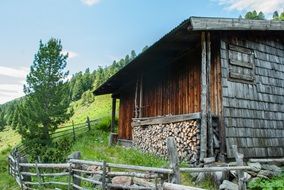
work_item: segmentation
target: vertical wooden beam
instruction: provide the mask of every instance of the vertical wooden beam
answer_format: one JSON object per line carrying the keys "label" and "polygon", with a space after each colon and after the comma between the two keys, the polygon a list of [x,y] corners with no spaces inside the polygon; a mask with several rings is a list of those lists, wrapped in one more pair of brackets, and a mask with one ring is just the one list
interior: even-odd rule
{"label": "vertical wooden beam", "polygon": [[138,88],[140,88],[139,92],[140,90],[139,99],[139,113],[138,117],[141,118],[142,116],[142,112],[143,98],[143,75],[141,75],[140,80],[140,87]]}
{"label": "vertical wooden beam", "polygon": [[208,142],[209,156],[214,156],[213,141],[213,131],[212,122],[211,105],[211,95],[210,91],[211,87],[211,78],[210,80],[211,74],[211,45],[210,32],[207,32],[207,38],[206,42],[207,52],[207,89],[207,107],[208,125]]}
{"label": "vertical wooden beam", "polygon": [[114,97],[112,97],[112,114],[111,129],[111,133],[115,132],[114,131],[115,123],[116,109],[116,98]]}
{"label": "vertical wooden beam", "polygon": [[168,137],[167,140],[167,147],[168,153],[170,164],[170,166],[173,170],[173,175],[171,181],[171,183],[180,184],[181,182],[180,178],[179,161],[177,149],[175,139],[174,141],[174,137]]}
{"label": "vertical wooden beam", "polygon": [[[246,189],[246,184],[245,175],[243,170],[239,170],[241,171],[237,171],[238,179],[238,189],[241,190],[246,190],[247,188]],[[236,160],[237,166],[244,166],[243,157],[245,156],[242,154],[238,153],[238,150],[236,145],[232,145],[232,149],[234,156]]]}
{"label": "vertical wooden beam", "polygon": [[[79,186],[80,188],[81,183],[81,179],[75,177],[73,174],[80,176],[81,176],[81,172],[72,172],[71,170],[73,184],[77,186],[73,186],[73,190],[80,190],[77,187]],[[70,155],[67,157],[68,163],[72,164],[69,161],[69,160],[74,159],[80,159],[81,157],[81,152],[77,151],[75,152],[74,152]],[[83,167],[79,164],[74,164],[74,169],[80,169]]]}
{"label": "vertical wooden beam", "polygon": [[206,53],[206,39],[205,32],[202,32],[201,35],[201,80],[201,128],[200,151],[200,161],[204,161],[203,160],[207,155],[207,113],[206,115],[207,109],[207,74],[206,69],[207,63],[206,65],[207,60]]}
{"label": "vertical wooden beam", "polygon": [[138,95],[138,89],[139,79],[137,76],[137,79],[135,89],[135,96],[134,105],[135,103],[134,108],[134,117],[137,118],[138,116],[138,101],[137,103]]}

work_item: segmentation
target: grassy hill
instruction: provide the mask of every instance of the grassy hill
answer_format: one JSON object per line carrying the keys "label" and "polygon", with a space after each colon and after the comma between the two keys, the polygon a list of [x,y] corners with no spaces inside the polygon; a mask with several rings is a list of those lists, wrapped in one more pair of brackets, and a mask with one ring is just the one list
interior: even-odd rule
{"label": "grassy hill", "polygon": [[94,101],[89,105],[84,105],[81,99],[75,102],[73,102],[72,101],[71,106],[74,110],[74,114],[67,123],[69,123],[73,121],[74,123],[78,123],[85,122],[88,115],[90,119],[95,119],[103,117],[110,117],[111,115],[111,102],[112,104],[111,96],[109,95],[102,95],[100,96],[96,96]]}
{"label": "grassy hill", "polygon": [[1,132],[0,133],[0,189],[7,190],[15,190],[19,189],[19,188],[14,179],[8,175],[7,170],[7,157],[11,149],[21,141],[20,135],[10,128],[8,128]]}
{"label": "grassy hill", "polygon": [[[8,127],[1,132],[0,133],[0,189],[7,190],[15,190],[19,189],[19,188],[14,179],[8,175],[7,170],[7,157],[10,151],[13,147],[21,142],[21,138],[19,134],[14,130]],[[82,105],[82,99],[72,103],[70,106],[74,108],[74,114],[69,121],[64,124],[65,125],[69,124],[73,121],[75,124],[85,122],[88,115],[92,119],[104,117],[110,117],[111,109],[111,99],[110,95],[105,95],[101,96],[95,97],[95,101],[88,105]],[[89,151],[85,150],[83,146],[79,148],[83,151]],[[81,142],[75,142],[80,143]]]}

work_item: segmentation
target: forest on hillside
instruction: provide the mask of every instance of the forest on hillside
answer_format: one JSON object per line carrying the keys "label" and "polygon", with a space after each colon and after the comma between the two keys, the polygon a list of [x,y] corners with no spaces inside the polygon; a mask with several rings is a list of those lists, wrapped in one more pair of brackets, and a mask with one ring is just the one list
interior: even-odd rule
{"label": "forest on hillside", "polygon": [[[67,81],[68,89],[68,101],[73,102],[82,99],[82,105],[89,105],[94,101],[94,97],[92,91],[98,87],[109,78],[118,71],[130,62],[137,56],[135,51],[133,49],[130,54],[119,60],[115,60],[111,65],[104,67],[100,66],[96,69],[92,71],[88,68],[84,71],[81,71],[73,75],[70,80]],[[21,114],[19,110],[22,109],[22,103],[26,97],[22,97],[9,102],[0,106],[0,131],[4,129],[4,127],[8,125],[15,129],[20,125],[19,123],[21,120]],[[254,11],[256,10],[247,12],[244,16],[240,16],[240,18],[256,20],[265,20],[266,18],[263,12]],[[272,20],[279,21],[284,21],[284,12],[280,13],[276,11],[272,15]],[[147,46],[143,48],[142,52],[148,48]]]}
{"label": "forest on hillside", "polygon": [[[96,69],[92,71],[88,68],[84,71],[81,71],[72,75],[71,79],[67,81],[68,89],[68,98],[69,102],[73,102],[82,99],[82,104],[87,105],[91,104],[94,100],[94,95],[93,97],[92,91],[98,87],[102,84],[113,75],[134,59],[137,55],[133,49],[128,56],[127,54],[124,58],[118,60],[114,60],[112,64],[104,67],[100,66]],[[22,109],[22,103],[25,99],[25,97],[22,97],[6,103],[0,106],[0,131],[4,129],[5,126],[10,126],[14,129],[17,129],[19,127],[21,120],[21,114],[20,110]],[[142,52],[146,50],[149,46],[145,46],[142,50]]]}

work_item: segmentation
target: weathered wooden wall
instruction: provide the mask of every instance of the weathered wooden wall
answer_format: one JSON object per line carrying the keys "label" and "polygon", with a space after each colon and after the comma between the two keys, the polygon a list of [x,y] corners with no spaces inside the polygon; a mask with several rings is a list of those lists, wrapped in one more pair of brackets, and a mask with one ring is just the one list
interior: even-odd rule
{"label": "weathered wooden wall", "polygon": [[177,60],[173,63],[167,66],[160,70],[155,70],[145,74],[143,84],[143,105],[142,112],[143,117],[146,117],[162,115],[166,115],[170,114],[175,115],[187,113],[200,112],[200,56],[198,56],[199,52],[194,56],[190,54],[184,56]]}
{"label": "weathered wooden wall", "polygon": [[118,129],[118,137],[121,139],[125,139],[129,140],[132,139],[132,129],[131,125],[132,119],[134,116],[134,95],[135,87],[133,86],[129,86],[127,92],[124,91],[120,96],[119,116]]}
{"label": "weathered wooden wall", "polygon": [[284,52],[283,35],[271,35],[268,37],[263,34],[254,33],[254,35],[242,35],[232,34],[226,37],[221,40],[221,53],[222,75],[224,118],[227,151],[228,157],[233,157],[231,145],[235,144],[239,147],[239,151],[247,157],[273,157],[284,156],[284,63]]}
{"label": "weathered wooden wall", "polygon": [[[199,48],[195,51],[192,51],[183,55],[170,64],[165,66],[142,73],[143,77],[143,86],[142,111],[142,117],[147,117],[167,115],[176,115],[189,113],[200,112],[200,93],[201,89],[200,78],[200,71],[201,53]],[[134,116],[135,104],[135,85],[126,89],[127,92],[120,93],[119,133],[119,138],[126,139],[132,139],[132,132],[131,121]],[[211,83],[210,90],[212,91],[210,95],[211,103],[211,110],[214,115],[220,115],[221,109],[221,67],[219,57],[214,55],[219,51],[214,45],[213,48],[212,55],[211,78]],[[137,103],[139,106],[139,93],[138,91]]]}

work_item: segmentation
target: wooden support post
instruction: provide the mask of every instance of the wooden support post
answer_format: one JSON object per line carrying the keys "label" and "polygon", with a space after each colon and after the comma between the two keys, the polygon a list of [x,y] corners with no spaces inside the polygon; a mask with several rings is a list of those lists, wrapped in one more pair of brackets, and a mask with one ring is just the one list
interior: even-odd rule
{"label": "wooden support post", "polygon": [[118,137],[117,133],[111,133],[110,132],[109,137],[108,141],[109,139],[108,144],[109,146],[113,146],[112,145],[117,143],[117,137]]}
{"label": "wooden support post", "polygon": [[212,121],[211,106],[210,95],[211,79],[210,81],[211,73],[211,45],[210,32],[208,32],[207,35],[207,45],[206,43],[207,50],[207,54],[206,52],[207,58],[207,95],[207,107],[208,125],[208,142],[209,156],[214,156],[213,139],[214,136],[213,132]]}
{"label": "wooden support post", "polygon": [[36,161],[35,163],[35,167],[38,180],[40,188],[41,187],[43,187],[42,184],[42,179],[40,173],[40,171],[38,167],[38,163]]}
{"label": "wooden support post", "polygon": [[[246,182],[244,172],[243,170],[239,170],[238,172],[237,170],[238,180],[238,186],[239,190],[246,190]],[[232,148],[234,156],[236,160],[238,166],[244,166],[243,157],[245,156],[242,154],[238,153],[238,150],[236,145],[232,145]]]}
{"label": "wooden support post", "polygon": [[114,97],[112,97],[112,114],[111,129],[111,133],[115,132],[114,131],[115,126],[115,122],[116,108],[116,98]]}
{"label": "wooden support post", "polygon": [[106,168],[107,170],[106,166],[106,162],[104,161],[103,160],[102,169],[103,170],[102,177],[102,189],[105,190],[107,189],[107,180],[106,182],[107,173]]}
{"label": "wooden support post", "polygon": [[23,179],[22,180],[21,170],[19,165],[20,161],[20,160],[19,156],[16,160],[17,164],[17,173],[18,177],[21,190],[25,189],[24,188]]}
{"label": "wooden support post", "polygon": [[140,88],[139,93],[140,91],[139,98],[139,112],[138,117],[141,118],[142,116],[142,112],[143,98],[143,77],[141,74],[140,81]]}
{"label": "wooden support post", "polygon": [[[75,187],[80,187],[81,183],[81,179],[74,177],[74,175],[81,176],[81,173],[79,172],[70,172],[72,173],[73,183],[76,186],[73,186],[73,190],[79,190],[79,189]],[[75,159],[79,159],[81,158],[81,154],[78,150],[77,152],[75,152],[68,156],[67,160]],[[78,169],[81,170],[81,164],[75,163],[74,165],[74,169]]]}
{"label": "wooden support post", "polygon": [[[41,159],[40,156],[37,156],[37,163],[41,163]],[[44,176],[41,176],[43,184],[45,181],[45,180]]]}
{"label": "wooden support post", "polygon": [[72,165],[73,164],[69,163],[69,170],[68,183],[68,190],[71,190],[72,184],[71,180],[72,172]]}
{"label": "wooden support post", "polygon": [[138,101],[137,103],[138,95],[138,89],[139,81],[137,76],[137,79],[135,89],[135,97],[134,102],[135,106],[134,111],[134,117],[137,118],[138,116]]}
{"label": "wooden support post", "polygon": [[201,59],[201,128],[200,151],[200,161],[204,161],[203,160],[207,155],[207,113],[206,115],[207,109],[207,84],[206,59],[207,59],[206,54],[206,41],[205,32],[202,32],[201,37],[201,48],[202,52],[201,57],[202,61]]}
{"label": "wooden support post", "polygon": [[89,116],[87,116],[86,125],[87,123],[88,131],[92,130],[91,129],[91,126]]}
{"label": "wooden support post", "polygon": [[180,184],[180,175],[179,164],[179,160],[176,145],[176,141],[175,143],[174,137],[168,137],[167,140],[167,147],[170,164],[170,166],[173,170],[173,173],[171,181],[171,183]]}

